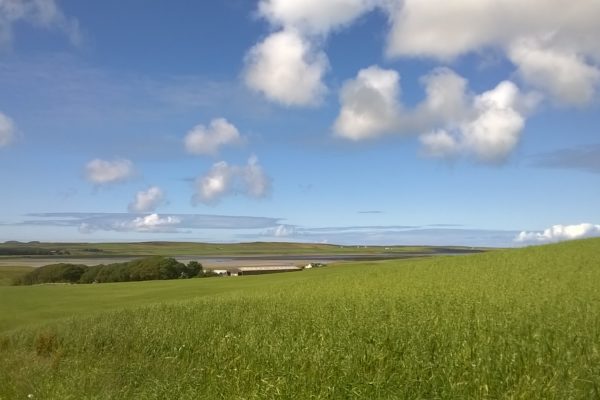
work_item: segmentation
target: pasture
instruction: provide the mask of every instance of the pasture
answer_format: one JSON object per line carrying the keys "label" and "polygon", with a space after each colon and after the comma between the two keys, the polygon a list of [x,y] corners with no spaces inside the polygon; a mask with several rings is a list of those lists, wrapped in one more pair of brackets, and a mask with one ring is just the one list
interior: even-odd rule
{"label": "pasture", "polygon": [[600,240],[595,239],[515,250],[502,250],[473,255],[345,264],[295,273],[262,276],[88,285],[45,285],[29,287],[0,287],[0,399],[38,398],[49,399],[499,399],[600,399]]}

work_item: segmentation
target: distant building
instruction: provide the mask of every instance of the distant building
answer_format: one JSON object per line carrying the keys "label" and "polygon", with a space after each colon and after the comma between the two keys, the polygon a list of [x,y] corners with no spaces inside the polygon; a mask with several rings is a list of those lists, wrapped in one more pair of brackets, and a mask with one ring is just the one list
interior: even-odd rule
{"label": "distant building", "polygon": [[294,266],[286,265],[288,266],[255,266],[241,267],[231,270],[231,273],[237,272],[238,275],[254,275],[275,273],[290,272],[301,271],[302,268]]}
{"label": "distant building", "polygon": [[304,266],[304,269],[319,268],[324,266],[326,265],[322,263],[318,263],[312,262],[314,263],[310,263]]}

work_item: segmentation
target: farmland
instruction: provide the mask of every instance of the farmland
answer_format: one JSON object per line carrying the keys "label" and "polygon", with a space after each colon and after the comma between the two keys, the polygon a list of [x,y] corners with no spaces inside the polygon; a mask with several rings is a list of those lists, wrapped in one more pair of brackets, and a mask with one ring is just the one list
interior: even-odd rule
{"label": "farmland", "polygon": [[87,257],[91,258],[100,257],[145,256],[157,255],[166,256],[208,256],[265,255],[344,254],[429,254],[465,252],[471,252],[475,250],[467,247],[404,246],[344,246],[325,244],[278,242],[223,243],[161,242],[117,243],[74,243],[6,242],[0,244],[0,256],[36,256],[40,257],[54,255],[59,257],[68,256]]}
{"label": "farmland", "polygon": [[592,399],[600,397],[600,240],[594,239],[552,245],[461,256],[349,263],[290,274],[245,277],[86,285],[47,285],[24,287],[0,286],[0,399],[37,398],[62,399],[88,398],[109,399],[147,398],[152,399],[302,399],[315,398],[348,399],[448,398],[465,399]]}

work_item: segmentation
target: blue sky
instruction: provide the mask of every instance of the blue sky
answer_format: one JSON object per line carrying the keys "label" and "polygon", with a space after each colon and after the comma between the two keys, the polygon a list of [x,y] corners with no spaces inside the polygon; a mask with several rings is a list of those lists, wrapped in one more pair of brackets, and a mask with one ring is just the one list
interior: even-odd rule
{"label": "blue sky", "polygon": [[285,240],[353,244],[418,244],[512,246],[600,235],[600,139],[599,87],[600,83],[599,2],[532,1],[524,5],[515,0],[482,0],[477,8],[471,1],[366,0],[152,1],[0,0],[0,240],[87,241],[179,240],[228,242]]}

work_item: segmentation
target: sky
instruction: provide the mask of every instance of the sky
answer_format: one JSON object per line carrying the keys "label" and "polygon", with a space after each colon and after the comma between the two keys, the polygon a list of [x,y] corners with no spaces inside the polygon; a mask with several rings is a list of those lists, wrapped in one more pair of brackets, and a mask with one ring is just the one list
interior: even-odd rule
{"label": "sky", "polygon": [[99,2],[72,0],[0,0],[0,241],[194,241],[211,242],[290,241],[341,244],[519,246],[600,235],[600,23],[600,0],[573,2],[566,0],[426,0],[232,0],[210,1],[172,0],[106,0]]}

